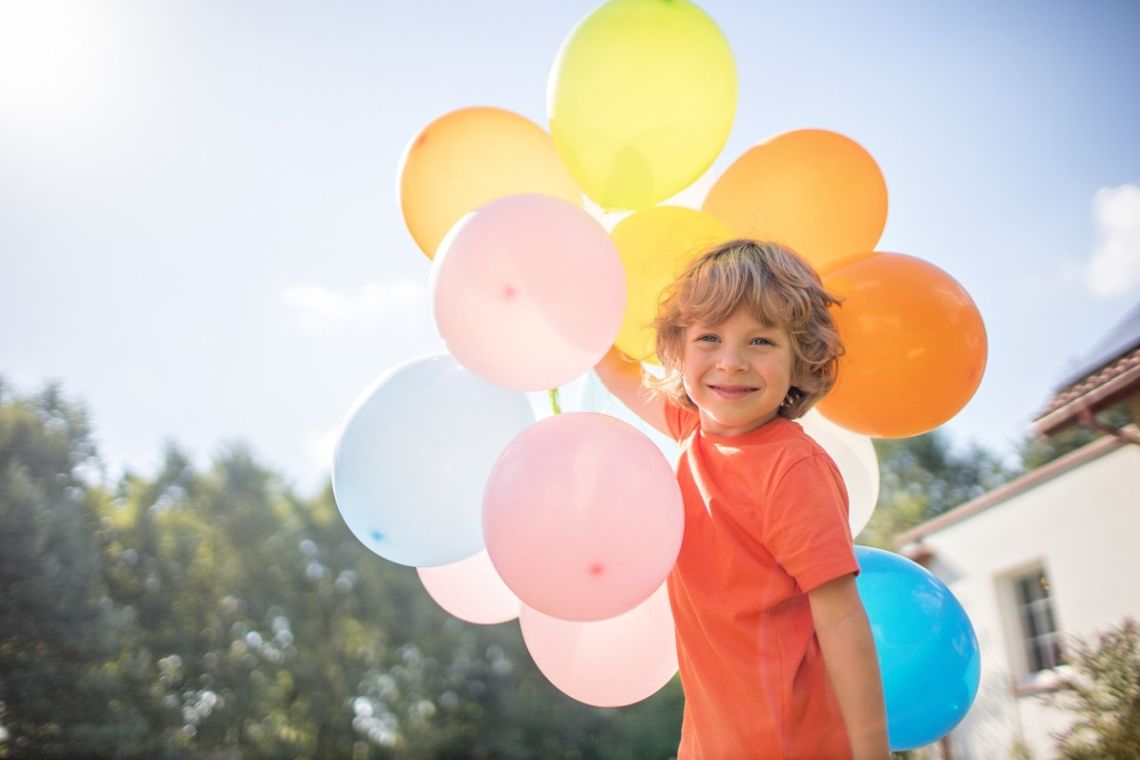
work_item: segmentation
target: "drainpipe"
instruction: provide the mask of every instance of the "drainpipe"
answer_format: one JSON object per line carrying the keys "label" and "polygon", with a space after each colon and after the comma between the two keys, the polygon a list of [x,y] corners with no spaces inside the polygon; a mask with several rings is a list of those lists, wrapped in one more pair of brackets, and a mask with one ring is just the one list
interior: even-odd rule
{"label": "drainpipe", "polygon": [[1088,428],[1107,434],[1127,443],[1140,445],[1140,433],[1133,425],[1118,427],[1111,425],[1097,418],[1087,406],[1079,412],[1078,417],[1080,424]]}

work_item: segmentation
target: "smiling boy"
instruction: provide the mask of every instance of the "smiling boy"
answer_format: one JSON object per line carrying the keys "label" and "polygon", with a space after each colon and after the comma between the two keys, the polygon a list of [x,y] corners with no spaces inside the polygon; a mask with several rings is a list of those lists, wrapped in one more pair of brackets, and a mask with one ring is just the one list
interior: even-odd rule
{"label": "smiling boy", "polygon": [[806,263],[779,245],[739,239],[718,247],[697,258],[674,284],[655,321],[657,354],[665,371],[663,378],[645,378],[639,366],[612,349],[595,369],[605,385],[646,422],[679,441],[677,475],[685,503],[685,533],[680,555],[668,583],[676,627],[679,668],[686,699],[678,760],[709,758],[889,758],[883,698],[872,634],[854,582],[858,570],[849,526],[846,488],[832,459],[794,422],[832,387],[842,346],[828,310],[837,302]]}

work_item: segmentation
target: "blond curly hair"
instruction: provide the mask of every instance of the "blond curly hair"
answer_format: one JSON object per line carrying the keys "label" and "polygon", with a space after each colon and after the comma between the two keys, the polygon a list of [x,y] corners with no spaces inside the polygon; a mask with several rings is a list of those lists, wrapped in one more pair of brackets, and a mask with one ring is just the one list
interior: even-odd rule
{"label": "blond curly hair", "polygon": [[844,350],[829,309],[841,300],[824,288],[817,273],[794,252],[776,243],[740,239],[721,244],[697,257],[665,294],[653,326],[656,330],[656,353],[664,369],[664,376],[644,378],[650,387],[675,403],[691,408],[695,407],[683,388],[682,367],[685,328],[695,323],[720,324],[743,306],[762,324],[783,327],[791,337],[793,358],[791,389],[778,410],[779,417],[798,419],[829,391],[835,382],[838,360]]}

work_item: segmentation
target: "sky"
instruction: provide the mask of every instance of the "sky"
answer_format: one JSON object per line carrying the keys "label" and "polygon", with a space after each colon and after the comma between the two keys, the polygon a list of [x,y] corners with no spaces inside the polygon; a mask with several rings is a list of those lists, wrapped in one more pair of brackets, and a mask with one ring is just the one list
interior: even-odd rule
{"label": "sky", "polygon": [[[427,123],[457,108],[484,104],[512,110],[543,126],[548,71],[562,41],[595,1],[395,2],[0,0],[0,375],[26,393],[54,380],[90,411],[97,442],[111,472],[154,473],[166,441],[175,441],[203,464],[231,442],[243,441],[298,488],[314,492],[326,480],[337,431],[355,398],[375,377],[409,358],[445,349],[431,317],[427,282],[430,265],[402,224],[396,172],[404,147]],[[978,304],[990,338],[988,370],[974,399],[946,427],[956,445],[976,443],[1008,456],[1054,388],[1140,299],[1140,6],[1129,1],[911,3],[901,0],[789,2],[710,0],[699,4],[722,28],[736,59],[740,88],[735,124],[724,150],[686,198],[692,200],[749,147],[780,132],[808,127],[835,130],[863,144],[883,170],[891,201],[881,249],[931,260],[959,281]]]}

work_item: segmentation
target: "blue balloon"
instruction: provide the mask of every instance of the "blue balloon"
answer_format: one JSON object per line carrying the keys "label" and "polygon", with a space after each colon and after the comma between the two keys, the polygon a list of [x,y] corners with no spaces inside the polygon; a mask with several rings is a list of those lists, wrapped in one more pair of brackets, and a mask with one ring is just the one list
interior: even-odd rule
{"label": "blue balloon", "polygon": [[899,555],[859,545],[855,551],[861,570],[856,582],[870,623],[878,655],[884,691],[890,748],[894,751],[913,749],[938,740],[962,720],[975,698],[980,680],[980,655],[975,631],[960,603],[942,581],[921,566]]}
{"label": "blue balloon", "polygon": [[337,443],[332,470],[332,483],[336,504],[348,528],[371,551],[394,562],[414,566],[446,565],[467,558],[484,548],[482,529],[482,494],[488,475],[504,447],[535,420],[527,395],[490,384],[467,371],[452,357],[444,354],[413,359],[385,373],[363,392],[349,413]]}

